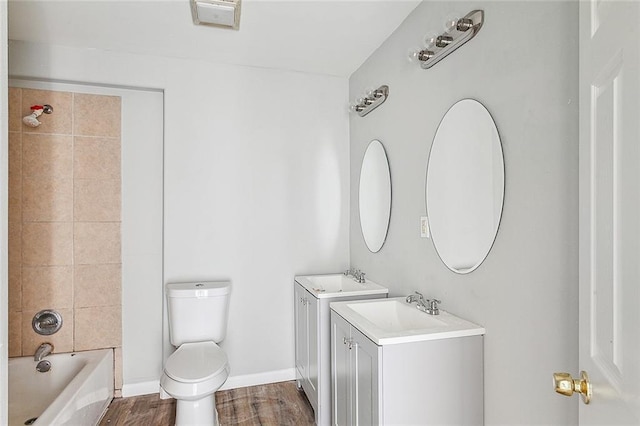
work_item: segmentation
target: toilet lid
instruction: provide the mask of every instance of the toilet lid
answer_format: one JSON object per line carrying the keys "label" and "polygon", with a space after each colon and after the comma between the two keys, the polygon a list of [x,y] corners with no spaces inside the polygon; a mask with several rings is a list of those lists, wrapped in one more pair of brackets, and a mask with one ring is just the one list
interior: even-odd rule
{"label": "toilet lid", "polygon": [[164,369],[167,375],[177,381],[182,382],[199,382],[204,381],[218,374],[227,367],[228,361],[226,354],[216,343],[211,341],[207,342],[187,343],[181,345],[173,354],[169,356]]}

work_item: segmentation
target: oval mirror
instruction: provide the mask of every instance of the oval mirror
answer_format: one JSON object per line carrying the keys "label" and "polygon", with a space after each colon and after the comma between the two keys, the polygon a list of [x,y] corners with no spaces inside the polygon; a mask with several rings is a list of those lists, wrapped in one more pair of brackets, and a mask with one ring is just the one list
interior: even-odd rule
{"label": "oval mirror", "polygon": [[496,126],[488,110],[480,103],[471,99],[464,99],[453,105],[447,112],[440,123],[433,141],[428,161],[426,183],[426,198],[428,221],[434,246],[440,258],[450,270],[462,274],[475,270],[486,258],[495,240],[501,218],[504,195],[504,163],[501,143]]}
{"label": "oval mirror", "polygon": [[385,241],[389,224],[391,204],[391,184],[388,160],[383,146],[379,140],[373,140],[368,146],[362,161],[359,186],[359,209],[361,229],[366,245],[371,252],[379,252]]}

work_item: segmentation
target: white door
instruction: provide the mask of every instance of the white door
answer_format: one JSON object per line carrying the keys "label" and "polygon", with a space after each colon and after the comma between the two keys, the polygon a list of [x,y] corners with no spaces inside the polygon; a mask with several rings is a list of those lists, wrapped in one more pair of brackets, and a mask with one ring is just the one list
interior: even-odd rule
{"label": "white door", "polygon": [[580,180],[579,333],[579,367],[589,375],[593,397],[588,405],[580,403],[579,418],[581,425],[640,424],[640,68],[640,1],[596,1],[580,1]]}

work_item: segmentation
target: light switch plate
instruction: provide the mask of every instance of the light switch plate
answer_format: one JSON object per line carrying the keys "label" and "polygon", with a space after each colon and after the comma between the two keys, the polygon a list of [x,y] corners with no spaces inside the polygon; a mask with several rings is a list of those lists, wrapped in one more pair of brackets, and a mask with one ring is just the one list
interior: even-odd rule
{"label": "light switch plate", "polygon": [[430,232],[429,228],[428,219],[425,215],[420,218],[420,227],[421,237],[424,238],[430,238]]}

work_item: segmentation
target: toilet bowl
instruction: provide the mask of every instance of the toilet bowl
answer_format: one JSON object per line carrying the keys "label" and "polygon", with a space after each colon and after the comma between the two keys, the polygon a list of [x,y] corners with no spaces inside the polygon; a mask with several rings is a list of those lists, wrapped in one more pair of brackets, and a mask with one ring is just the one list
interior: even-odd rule
{"label": "toilet bowl", "polygon": [[217,420],[215,414],[215,398],[214,393],[224,384],[229,374],[229,366],[226,354],[213,342],[184,343],[167,360],[160,383],[165,392],[177,400],[176,411],[176,425],[217,425]]}
{"label": "toilet bowl", "polygon": [[215,393],[227,380],[230,370],[227,355],[217,344],[225,337],[229,288],[229,282],[207,282],[205,283],[181,283],[167,284],[167,291],[169,322],[169,331],[171,342],[178,349],[166,359],[160,383],[161,388],[170,396],[176,399],[176,425],[218,425],[215,407]]}

